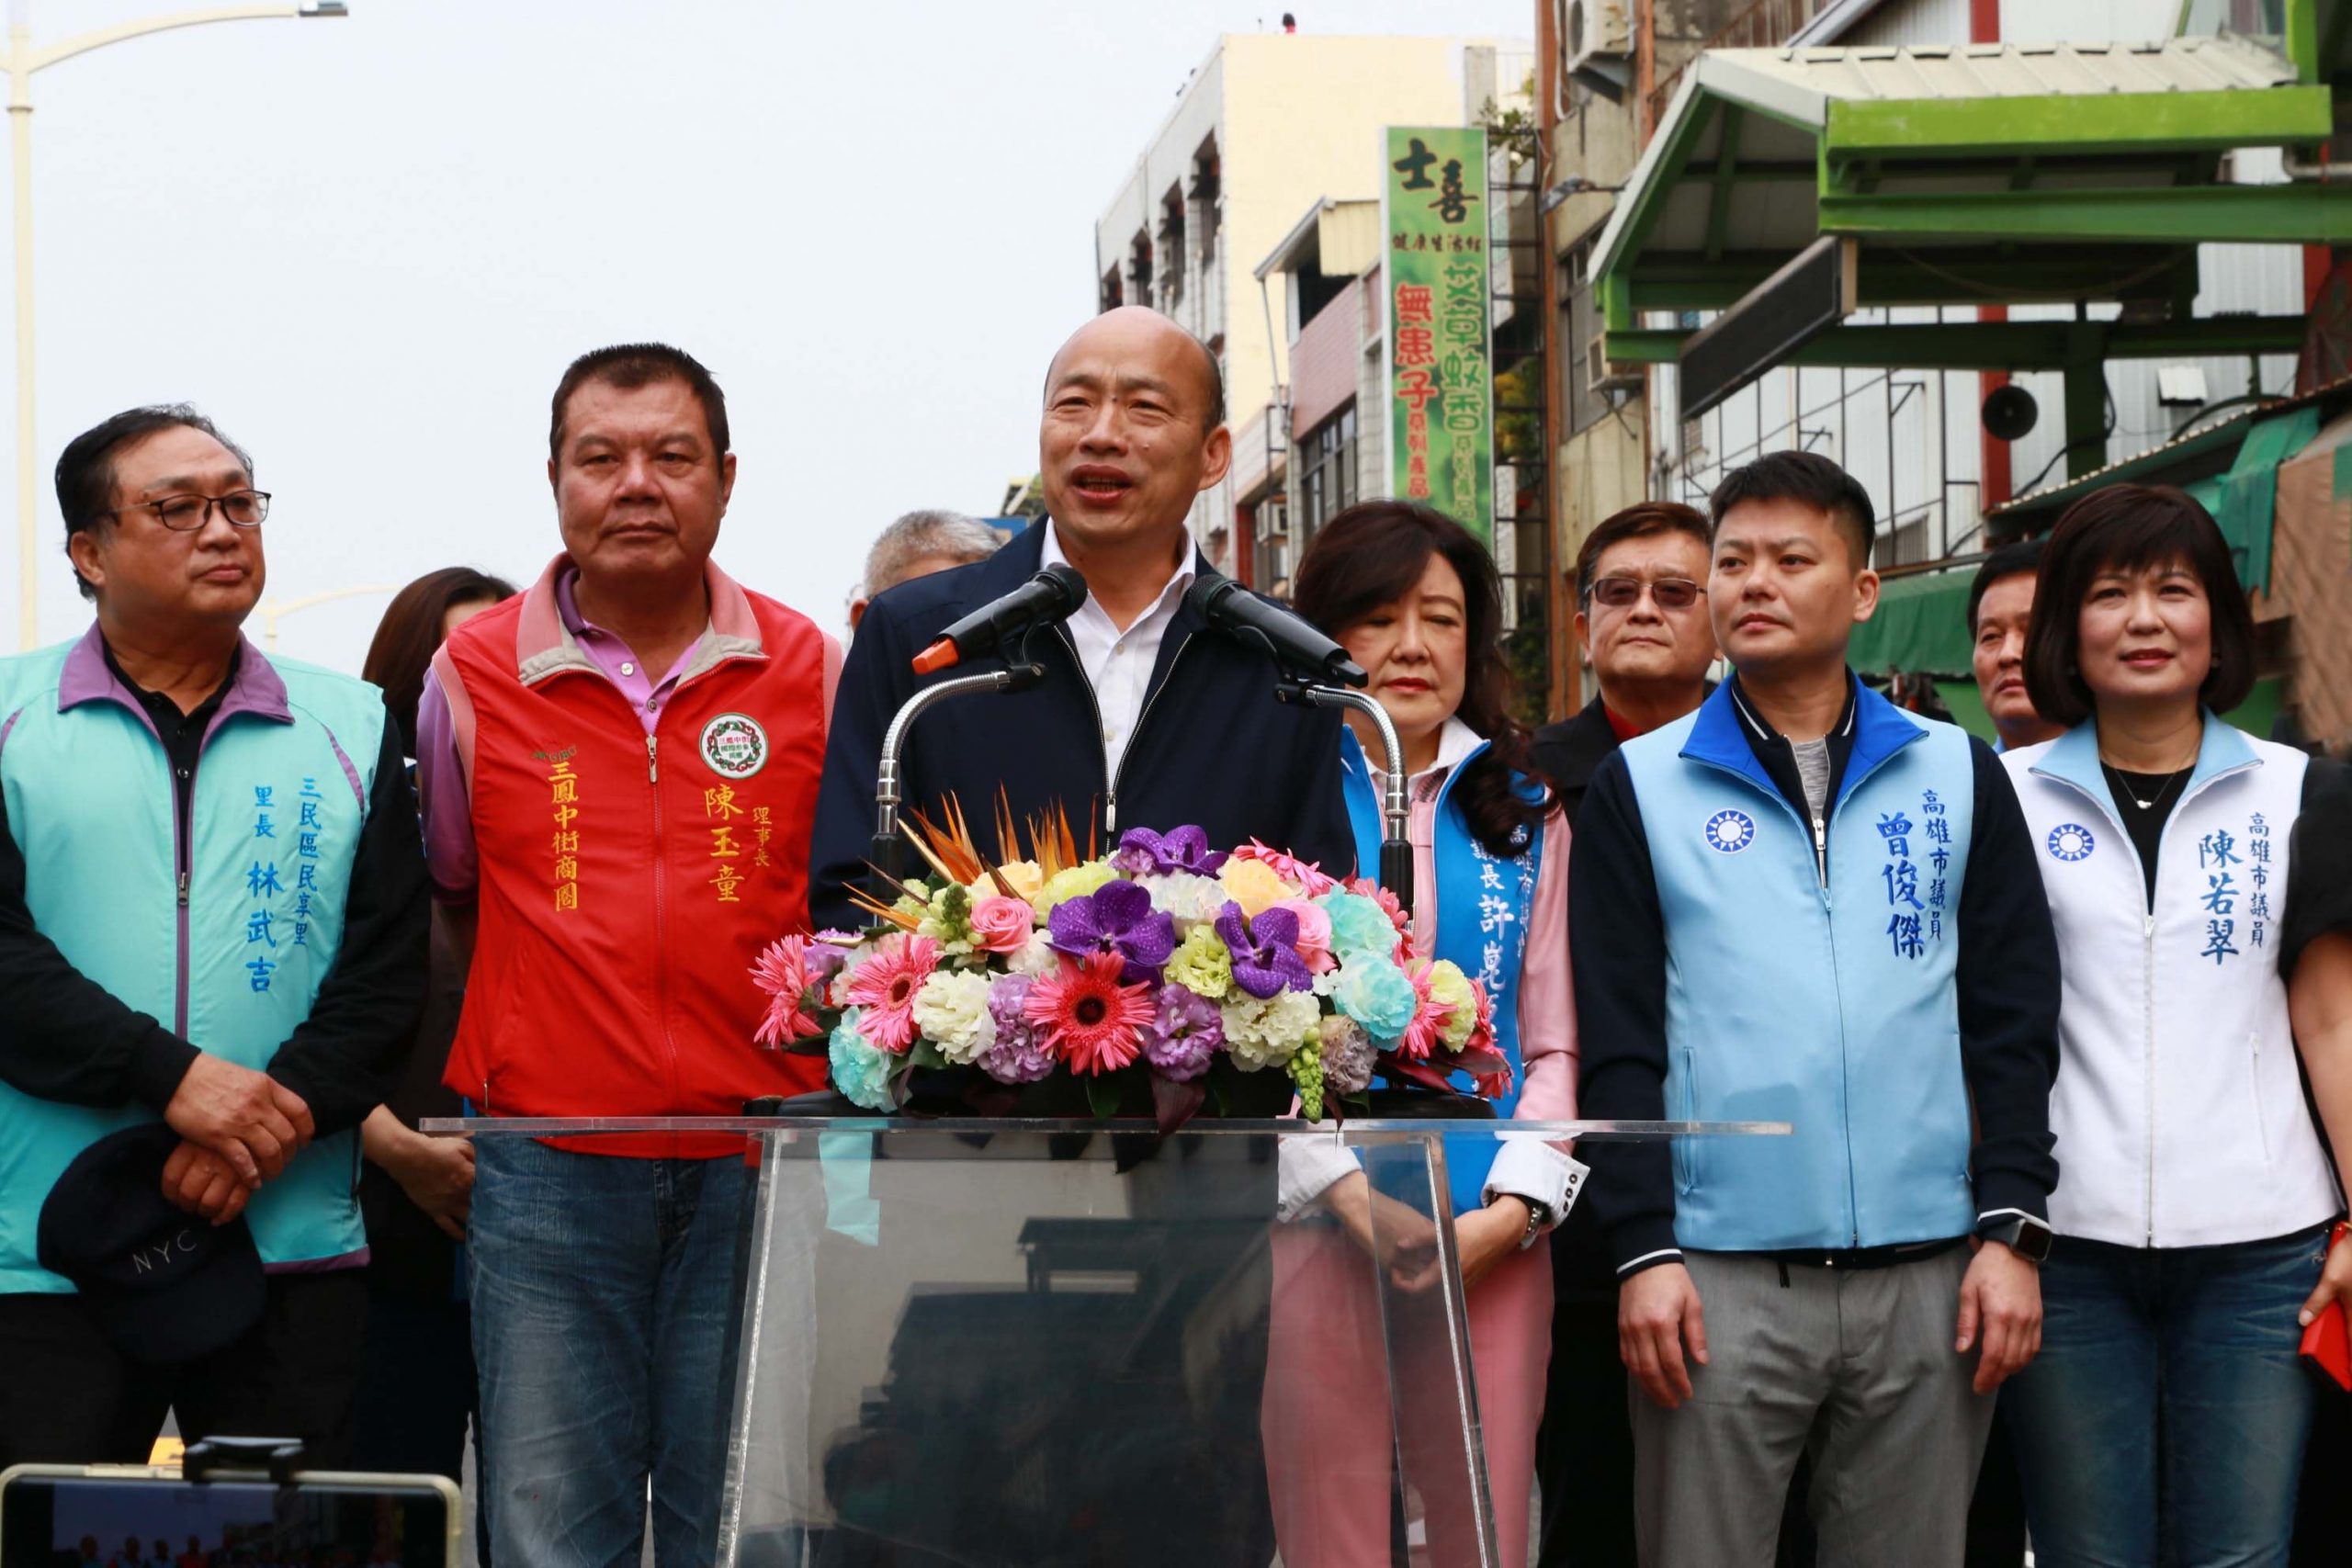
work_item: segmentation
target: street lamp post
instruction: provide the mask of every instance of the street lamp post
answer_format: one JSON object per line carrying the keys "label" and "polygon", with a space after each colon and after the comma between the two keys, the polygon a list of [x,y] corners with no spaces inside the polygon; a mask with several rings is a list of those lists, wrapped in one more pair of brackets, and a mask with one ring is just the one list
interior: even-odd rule
{"label": "street lamp post", "polygon": [[337,0],[316,0],[308,4],[256,4],[188,11],[103,28],[36,50],[21,6],[12,6],[6,53],[0,62],[8,77],[13,152],[16,299],[17,500],[19,518],[19,647],[29,650],[37,640],[38,507],[35,466],[33,265],[31,189],[31,78],[46,67],[101,47],[147,34],[196,25],[247,19],[345,17],[348,7]]}
{"label": "street lamp post", "polygon": [[277,648],[278,624],[285,615],[320,604],[351,598],[392,594],[398,591],[397,585],[362,584],[324,591],[288,601],[268,601],[256,606],[264,624],[266,651],[274,653]]}

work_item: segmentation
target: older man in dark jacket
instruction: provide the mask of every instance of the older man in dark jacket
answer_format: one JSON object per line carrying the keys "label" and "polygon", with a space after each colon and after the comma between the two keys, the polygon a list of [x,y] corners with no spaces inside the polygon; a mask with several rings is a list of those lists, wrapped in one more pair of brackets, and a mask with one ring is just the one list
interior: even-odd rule
{"label": "older man in dark jacket", "polygon": [[916,677],[910,661],[958,616],[1019,587],[1048,562],[1065,561],[1085,575],[1091,597],[1074,617],[1030,645],[1048,676],[1031,691],[953,700],[923,715],[901,757],[904,802],[933,816],[952,795],[978,823],[989,819],[1001,787],[1017,820],[1060,806],[1083,840],[1091,818],[1106,850],[1124,828],[1199,824],[1220,847],[1256,839],[1344,874],[1353,859],[1341,792],[1337,714],[1278,702],[1273,661],[1210,630],[1184,604],[1185,592],[1206,566],[1191,544],[1185,521],[1195,496],[1225,477],[1232,451],[1216,362],[1196,340],[1157,312],[1131,306],[1099,316],[1067,342],[1049,369],[1039,455],[1049,514],[989,560],[906,583],[874,599],[848,656],[832,717],[816,828],[810,908],[819,927],[857,924],[847,893],[865,875],[880,741],[892,715],[923,684],[1003,664],[994,654],[931,677]]}

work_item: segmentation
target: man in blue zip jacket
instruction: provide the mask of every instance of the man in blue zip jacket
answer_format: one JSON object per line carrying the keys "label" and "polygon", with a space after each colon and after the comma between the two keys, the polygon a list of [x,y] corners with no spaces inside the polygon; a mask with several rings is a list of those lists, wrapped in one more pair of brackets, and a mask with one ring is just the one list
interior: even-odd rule
{"label": "man in blue zip jacket", "polygon": [[1596,773],[1578,821],[1569,879],[1584,1113],[1592,1117],[1788,1121],[1793,1135],[1620,1145],[1597,1158],[1589,1190],[1619,1269],[1621,1350],[1634,1382],[1636,1530],[1645,1563],[1770,1564],[1788,1483],[1801,1452],[1811,1452],[1820,1563],[1957,1565],[1996,1388],[2038,1349],[2047,1197],[2058,1177],[2047,1120],[2059,992],[2056,942],[2017,798],[1991,751],[1956,728],[1907,715],[1860,685],[1844,661],[1852,627],[1876,608],[1872,505],[1858,482],[1818,455],[1778,452],[1730,474],[1714,494],[1709,611],[1735,674],[1694,715],[1628,742]]}
{"label": "man in blue zip jacket", "polygon": [[865,876],[880,742],[892,715],[922,684],[1004,665],[995,654],[920,679],[910,664],[954,619],[1023,584],[1047,563],[1067,562],[1086,577],[1090,599],[1062,627],[1037,635],[1030,645],[1047,678],[1029,692],[952,699],[916,723],[902,757],[903,801],[935,819],[949,796],[958,800],[992,852],[989,824],[1001,786],[1017,822],[1060,806],[1084,844],[1090,814],[1106,853],[1124,828],[1201,825],[1212,844],[1227,849],[1253,838],[1346,875],[1354,860],[1341,790],[1338,714],[1278,702],[1272,660],[1209,630],[1183,600],[1204,563],[1191,543],[1186,520],[1195,497],[1224,479],[1231,458],[1220,372],[1209,350],[1163,315],[1126,306],[1095,318],[1070,338],[1049,366],[1039,442],[1043,491],[1049,513],[988,560],[905,583],[874,598],[847,657],[832,717],[815,832],[809,903],[816,926],[851,929],[862,923],[847,896]]}

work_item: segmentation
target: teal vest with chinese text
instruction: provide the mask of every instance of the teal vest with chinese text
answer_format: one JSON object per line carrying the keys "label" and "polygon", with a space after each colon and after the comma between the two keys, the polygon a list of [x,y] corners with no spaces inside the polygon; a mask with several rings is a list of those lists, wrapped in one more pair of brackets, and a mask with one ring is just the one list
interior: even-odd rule
{"label": "teal vest with chinese text", "polygon": [[[174,788],[167,755],[137,700],[112,677],[91,681],[96,636],[0,662],[0,778],[10,831],[26,863],[26,898],[36,926],[81,973],[208,1053],[261,1070],[308,1015],[342,942],[345,904],[387,718],[379,693],[361,682],[244,648],[239,673],[206,736],[193,780],[184,904]],[[39,1100],[0,1084],[0,1292],[63,1292],[72,1286],[37,1265],[35,1234],[40,1207],[63,1168],[100,1135],[157,1117],[145,1107],[92,1108]],[[246,1213],[265,1265],[297,1266],[350,1258],[366,1247],[356,1196],[356,1131],[318,1140],[255,1195]]]}

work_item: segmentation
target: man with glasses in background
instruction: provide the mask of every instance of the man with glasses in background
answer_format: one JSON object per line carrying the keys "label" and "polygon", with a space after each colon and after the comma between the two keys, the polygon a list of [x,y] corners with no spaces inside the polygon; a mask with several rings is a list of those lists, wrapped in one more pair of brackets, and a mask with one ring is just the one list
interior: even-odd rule
{"label": "man with glasses in background", "polygon": [[[240,631],[265,587],[262,525],[269,511],[245,455],[190,407],[126,411],[68,443],[56,469],[69,558],[96,621],[78,640],[0,661],[0,1461],[142,1461],[171,1407],[184,1434],[297,1436],[312,1468],[338,1468],[346,1447],[366,1300],[356,1127],[383,1095],[413,1033],[424,993],[427,893],[413,799],[379,693],[359,681],[262,653]],[[96,1236],[158,1193],[202,1220],[161,1213],[129,1287]],[[243,1263],[243,1292],[220,1286]]]}
{"label": "man with glasses in background", "polygon": [[[1698,709],[1707,694],[1706,672],[1718,650],[1703,600],[1710,564],[1707,521],[1698,511],[1671,502],[1643,502],[1609,516],[1586,536],[1576,564],[1576,632],[1600,692],[1577,715],[1537,730],[1532,759],[1573,820],[1595,771],[1623,742]],[[1617,1325],[1617,1280],[1600,1229],[1589,1208],[1577,1204],[1554,1234],[1555,1312],[1544,1421],[1539,1433],[1537,1464],[1544,1511],[1540,1563],[1630,1564],[1634,1562],[1633,1447]]]}
{"label": "man with glasses in background", "polygon": [[2019,750],[2063,735],[2065,727],[2042,719],[2026,689],[2023,674],[2024,649],[2037,590],[2043,542],[2038,539],[2011,542],[1988,553],[1972,582],[1964,612],[1973,641],[1972,664],[1980,697],[1998,737],[1995,750]]}

